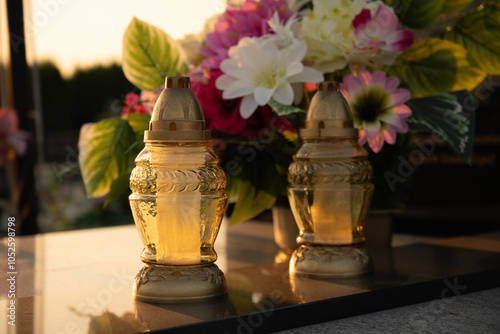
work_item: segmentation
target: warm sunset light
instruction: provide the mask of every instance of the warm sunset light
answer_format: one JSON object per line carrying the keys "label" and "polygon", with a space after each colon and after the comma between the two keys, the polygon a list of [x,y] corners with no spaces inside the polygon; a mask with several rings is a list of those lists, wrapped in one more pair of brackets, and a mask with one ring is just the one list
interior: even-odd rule
{"label": "warm sunset light", "polygon": [[105,1],[93,0],[84,1],[78,0],[32,0],[32,14],[26,13],[26,24],[27,38],[34,37],[35,52],[38,60],[54,60],[58,65],[65,76],[71,74],[75,67],[87,67],[95,63],[104,63],[121,60],[121,46],[123,34],[133,15],[162,29],[175,39],[182,38],[185,34],[196,33],[202,30],[206,19],[223,11],[225,4],[225,0],[187,0],[180,2],[173,0],[149,0],[141,2],[130,0],[109,0]]}
{"label": "warm sunset light", "polygon": [[0,333],[24,333],[338,333],[500,333],[500,106],[500,0],[0,0],[0,261]]}

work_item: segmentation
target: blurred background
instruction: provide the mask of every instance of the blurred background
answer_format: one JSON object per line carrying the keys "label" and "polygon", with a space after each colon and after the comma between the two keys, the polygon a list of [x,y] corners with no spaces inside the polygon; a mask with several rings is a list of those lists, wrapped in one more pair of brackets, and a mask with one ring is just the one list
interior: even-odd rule
{"label": "blurred background", "polygon": [[[119,116],[125,101],[125,95],[134,89],[124,76],[120,66],[122,35],[133,16],[158,26],[176,39],[201,31],[206,19],[222,12],[227,4],[224,0],[189,0],[179,3],[173,0],[148,0],[141,3],[131,0],[90,1],[74,0],[32,0],[20,1],[0,0],[0,33],[1,39],[0,56],[0,106],[2,110],[2,138],[15,131],[17,135],[21,133],[28,143],[26,152],[14,158],[15,152],[0,148],[1,154],[10,158],[0,163],[0,210],[2,214],[0,225],[4,234],[8,216],[14,215],[23,221],[22,233],[26,234],[122,224],[133,223],[126,198],[111,203],[107,208],[103,208],[104,199],[87,200],[78,166],[78,149],[77,144],[80,127],[85,123],[94,122],[106,117]],[[16,110],[19,125],[15,126],[11,110]]]}
{"label": "blurred background", "polygon": [[[7,217],[14,215],[22,222],[21,233],[27,234],[133,223],[126,197],[112,202],[103,209],[104,198],[87,200],[78,165],[78,138],[80,127],[86,123],[121,114],[126,94],[134,89],[124,76],[120,64],[122,35],[133,16],[157,26],[176,39],[201,31],[206,19],[222,12],[227,4],[225,0],[148,0],[140,2],[131,0],[0,0],[0,103],[2,122],[0,137],[17,136],[27,143],[24,153],[20,156],[0,145],[0,192],[1,232],[5,233]],[[489,77],[472,93],[478,102],[476,118],[476,136],[472,165],[468,166],[443,145],[439,145],[411,174],[411,187],[406,196],[406,208],[395,213],[396,231],[418,234],[447,236],[480,232],[500,228],[500,109],[500,77]],[[19,125],[14,127],[12,112],[7,110],[15,110]]]}

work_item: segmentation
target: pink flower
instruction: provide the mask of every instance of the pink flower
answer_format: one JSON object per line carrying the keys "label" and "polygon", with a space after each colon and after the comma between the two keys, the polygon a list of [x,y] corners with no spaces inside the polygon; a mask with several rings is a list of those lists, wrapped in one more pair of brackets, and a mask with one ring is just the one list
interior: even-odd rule
{"label": "pink flower", "polygon": [[206,35],[206,47],[201,47],[201,52],[209,58],[204,61],[209,68],[215,69],[219,69],[221,61],[228,58],[228,50],[233,46],[238,44],[238,41],[244,37],[258,37],[270,33],[271,29],[268,22],[273,16],[276,11],[282,21],[286,21],[294,14],[288,7],[287,0],[264,0],[260,1],[252,0],[247,0],[241,9],[231,8],[227,8],[226,13],[219,17],[219,22],[215,24],[215,31]]}
{"label": "pink flower", "polygon": [[408,30],[399,30],[399,21],[392,8],[382,4],[378,8],[373,17],[369,9],[363,9],[354,19],[352,23],[355,31],[355,47],[359,49],[374,49],[389,53],[399,53],[411,46],[414,40],[414,34]]}
{"label": "pink flower", "polygon": [[152,114],[154,107],[159,96],[164,89],[164,84],[153,91],[141,91],[140,98],[141,104],[145,107],[146,111],[148,114]]}
{"label": "pink flower", "polygon": [[121,115],[126,115],[130,113],[139,113],[137,114],[143,113],[147,115],[148,111],[145,106],[141,103],[139,95],[134,93],[128,93],[126,96],[125,105],[122,110]]}
{"label": "pink flower", "polygon": [[17,114],[13,108],[0,108],[0,167],[2,167],[6,164],[8,151],[11,147],[20,156],[24,155],[28,147],[29,133],[18,129],[18,119]]}
{"label": "pink flower", "polygon": [[395,144],[397,133],[406,133],[408,130],[408,125],[404,119],[411,116],[411,110],[408,106],[404,104],[410,97],[410,93],[407,89],[398,88],[399,82],[398,78],[394,77],[390,77],[386,78],[386,73],[382,71],[378,71],[372,74],[367,71],[362,71],[359,76],[347,75],[339,86],[342,93],[347,100],[353,114],[354,124],[359,130],[360,135],[358,144],[363,145],[367,142],[371,149],[377,154],[382,148],[385,141],[390,144]]}
{"label": "pink flower", "polygon": [[223,131],[229,134],[238,134],[243,137],[258,137],[270,129],[283,131],[282,130],[296,131],[291,125],[286,118],[279,116],[274,112],[268,106],[258,107],[255,113],[250,118],[246,119],[241,116],[239,111],[241,103],[241,98],[225,100],[222,96],[222,91],[215,87],[215,80],[224,73],[219,70],[214,70],[210,73],[206,73],[203,75],[190,73],[191,86],[197,97],[203,110],[208,129],[214,129]]}

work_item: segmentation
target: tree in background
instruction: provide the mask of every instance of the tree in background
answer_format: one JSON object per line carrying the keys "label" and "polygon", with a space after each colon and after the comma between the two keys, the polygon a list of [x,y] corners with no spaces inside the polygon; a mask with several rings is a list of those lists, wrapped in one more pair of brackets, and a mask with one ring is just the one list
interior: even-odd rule
{"label": "tree in background", "polygon": [[134,88],[124,76],[120,65],[114,64],[104,66],[100,65],[84,69],[78,69],[70,78],[64,78],[55,63],[45,62],[39,65],[44,136],[45,164],[38,169],[43,190],[42,199],[42,210],[39,222],[42,231],[65,230],[132,223],[126,198],[112,203],[103,209],[101,199],[86,199],[77,163],[78,150],[77,143],[80,128],[83,123],[94,122],[106,117],[119,115],[123,107],[126,93]]}

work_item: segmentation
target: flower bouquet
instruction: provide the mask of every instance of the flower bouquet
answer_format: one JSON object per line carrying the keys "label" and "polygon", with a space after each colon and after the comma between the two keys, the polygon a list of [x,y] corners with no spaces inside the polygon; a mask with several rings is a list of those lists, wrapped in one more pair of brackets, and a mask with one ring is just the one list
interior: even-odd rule
{"label": "flower bouquet", "polygon": [[[128,181],[134,158],[142,148],[143,132],[147,129],[151,111],[167,76],[187,75],[204,111],[207,127],[213,131],[213,148],[220,155],[228,180],[228,195],[235,204],[229,223],[251,219],[286,195],[288,165],[300,141],[297,130],[303,125],[307,108],[317,83],[325,79],[340,81],[340,88],[352,110],[354,122],[360,133],[359,143],[367,146],[374,166],[376,191],[373,204],[378,208],[397,207],[402,197],[400,191],[411,173],[434,149],[436,141],[444,141],[462,159],[470,164],[474,136],[475,100],[471,93],[489,74],[500,75],[500,5],[494,1],[474,2],[470,0],[403,0],[366,2],[362,0],[247,0],[238,7],[229,7],[220,15],[207,21],[204,31],[177,41],[158,28],[136,18],[131,21],[123,37],[123,72],[138,90],[128,94],[121,115],[82,126],[80,138],[80,166],[89,197],[107,196],[107,202],[128,189]],[[425,140],[411,140],[416,132],[431,133]]]}

